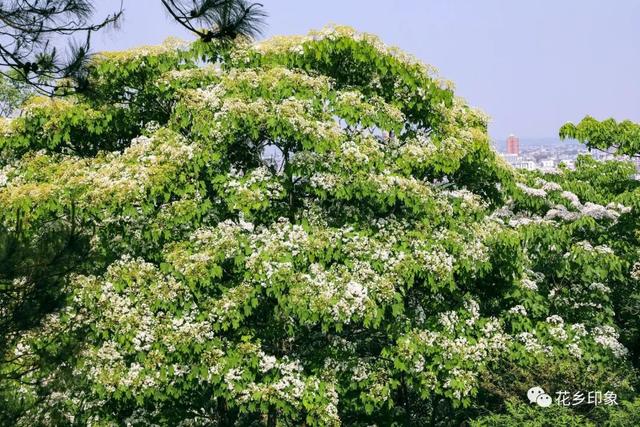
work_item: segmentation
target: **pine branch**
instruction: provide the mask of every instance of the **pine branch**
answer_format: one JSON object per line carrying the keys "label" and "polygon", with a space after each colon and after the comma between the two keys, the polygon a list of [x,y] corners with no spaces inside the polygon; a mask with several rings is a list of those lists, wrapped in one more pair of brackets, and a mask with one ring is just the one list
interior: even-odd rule
{"label": "pine branch", "polygon": [[[87,0],[14,0],[9,2],[0,3],[0,61],[1,73],[32,86],[38,92],[51,95],[56,92],[56,79],[73,77],[87,60],[90,49],[91,34],[112,25],[117,25],[123,14],[122,2],[118,10],[97,22],[90,22],[93,11],[92,2]],[[68,55],[60,55],[54,43],[67,40],[70,47]],[[84,40],[80,43],[76,42],[79,35]],[[14,70],[8,74],[7,69]]]}
{"label": "pine branch", "polygon": [[197,0],[189,2],[182,0],[161,0],[163,5],[170,15],[182,26],[199,37],[203,41],[208,42],[214,40],[232,40],[238,37],[254,38],[261,34],[266,14],[261,3],[250,3],[244,0]]}

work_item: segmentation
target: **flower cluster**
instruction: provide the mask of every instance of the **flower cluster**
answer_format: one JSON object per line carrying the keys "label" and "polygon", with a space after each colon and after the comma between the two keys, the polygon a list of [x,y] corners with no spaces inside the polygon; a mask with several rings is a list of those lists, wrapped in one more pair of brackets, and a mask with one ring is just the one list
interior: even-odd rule
{"label": "flower cluster", "polygon": [[640,281],[640,262],[635,262],[631,271],[631,278],[633,278],[635,280]]}
{"label": "flower cluster", "polygon": [[618,341],[619,335],[612,326],[602,326],[600,327],[595,327],[591,333],[595,342],[600,345],[611,350],[614,355],[618,357],[622,357],[628,354],[628,349],[625,347]]}
{"label": "flower cluster", "polygon": [[277,200],[282,198],[284,194],[284,189],[277,176],[271,173],[266,167],[262,166],[249,171],[246,175],[241,172],[233,171],[228,175],[228,179],[223,186],[225,197],[231,208],[235,210],[241,210],[249,208],[257,209],[268,207],[272,201]]}
{"label": "flower cluster", "polygon": [[539,197],[543,197],[543,198],[547,196],[547,192],[544,188],[538,189],[534,188],[526,186],[526,185],[521,183],[517,183],[517,187],[521,190],[526,194],[530,196]]}

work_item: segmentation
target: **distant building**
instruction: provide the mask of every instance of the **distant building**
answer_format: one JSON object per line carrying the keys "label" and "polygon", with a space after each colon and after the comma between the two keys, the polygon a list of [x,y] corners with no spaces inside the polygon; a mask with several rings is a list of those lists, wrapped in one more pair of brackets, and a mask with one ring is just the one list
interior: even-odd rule
{"label": "distant building", "polygon": [[508,154],[502,153],[502,157],[506,160],[505,161],[512,165],[518,161],[518,158],[519,156],[515,154]]}
{"label": "distant building", "polygon": [[555,162],[556,164],[555,160],[551,159],[545,159],[540,162],[540,164],[541,168],[548,169],[552,169],[556,166]]}
{"label": "distant building", "polygon": [[519,138],[512,134],[507,138],[507,154],[512,154],[519,155],[520,153],[520,143]]}
{"label": "distant building", "polygon": [[515,168],[522,169],[530,170],[534,170],[538,167],[534,161],[526,160],[522,160],[514,163],[513,165]]}

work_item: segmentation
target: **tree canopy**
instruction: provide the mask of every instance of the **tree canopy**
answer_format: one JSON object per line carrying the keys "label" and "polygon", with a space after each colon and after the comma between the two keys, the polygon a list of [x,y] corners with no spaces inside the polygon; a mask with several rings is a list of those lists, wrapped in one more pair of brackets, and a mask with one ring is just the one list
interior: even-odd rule
{"label": "tree canopy", "polygon": [[[638,323],[630,314],[638,309],[640,278],[638,191],[627,165],[579,163],[576,170],[550,174],[521,174],[508,167],[490,146],[486,116],[455,95],[452,84],[439,78],[434,69],[373,36],[342,27],[328,27],[305,36],[278,37],[259,43],[178,43],[96,55],[87,66],[86,91],[63,99],[31,98],[20,117],[3,121],[0,130],[0,293],[1,323],[0,398],[3,422],[19,425],[393,425],[447,425],[477,418],[478,425],[507,425],[503,418],[544,417],[543,409],[520,408],[509,399],[524,398],[528,388],[613,391],[624,405],[596,416],[631,423],[637,396],[633,362],[638,358]],[[602,167],[607,173],[590,185],[581,176]],[[579,421],[588,415],[565,410],[560,416]],[[479,414],[502,411],[508,405],[508,414],[479,419]]]}
{"label": "tree canopy", "polygon": [[565,124],[560,130],[560,137],[563,139],[575,139],[585,144],[590,148],[604,151],[611,150],[620,155],[625,155],[633,157],[640,157],[640,125],[628,120],[618,122],[612,118],[601,121],[596,120],[592,117],[588,116],[576,125],[569,123]]}

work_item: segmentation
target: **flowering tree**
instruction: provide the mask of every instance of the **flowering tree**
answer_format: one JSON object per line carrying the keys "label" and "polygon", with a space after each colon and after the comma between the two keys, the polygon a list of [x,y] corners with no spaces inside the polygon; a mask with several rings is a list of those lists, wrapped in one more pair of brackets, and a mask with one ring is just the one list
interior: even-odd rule
{"label": "flowering tree", "polygon": [[628,349],[620,343],[611,290],[639,280],[617,248],[597,237],[636,213],[622,201],[606,206],[585,200],[549,178],[518,176],[491,149],[486,129],[487,118],[453,95],[452,85],[439,79],[431,68],[370,36],[333,26],[303,37],[278,37],[259,44],[178,44],[97,56],[88,69],[89,94],[62,99],[32,99],[21,117],[2,123],[0,186],[0,270],[3,348],[0,375],[3,416],[17,425],[112,425],[123,422],[133,425],[306,425],[435,424],[468,418],[481,408],[498,408],[507,397],[523,396],[531,385],[601,385],[627,397],[633,396]]}

